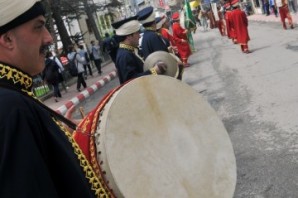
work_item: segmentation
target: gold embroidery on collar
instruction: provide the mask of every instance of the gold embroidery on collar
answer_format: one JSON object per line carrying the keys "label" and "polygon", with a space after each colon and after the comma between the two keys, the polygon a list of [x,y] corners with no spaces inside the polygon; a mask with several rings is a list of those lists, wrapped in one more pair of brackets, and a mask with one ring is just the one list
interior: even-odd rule
{"label": "gold embroidery on collar", "polygon": [[139,56],[138,52],[138,48],[133,47],[129,45],[122,43],[120,43],[119,47],[125,49],[129,50],[130,51],[136,55],[143,63],[144,61],[142,58],[142,57]]}
{"label": "gold embroidery on collar", "polygon": [[32,79],[31,77],[16,69],[2,64],[0,64],[0,79],[6,79],[10,81],[13,81],[14,84],[18,84],[18,83],[22,86],[23,86],[27,89],[31,87],[32,85]]}
{"label": "gold embroidery on collar", "polygon": [[[99,180],[85,156],[76,142],[75,142],[70,133],[62,124],[53,117],[52,118],[53,120],[59,127],[64,133],[67,137],[72,146],[77,157],[80,162],[80,166],[82,167],[86,177],[91,185],[91,189],[95,192],[96,197],[100,198],[105,197],[111,197],[110,193],[107,191]],[[25,85],[26,89],[30,87],[32,83],[32,78],[31,78],[27,75],[13,68],[11,68],[2,64],[0,64],[0,78],[6,78],[9,80],[12,78],[15,84],[19,82],[20,82],[21,85]],[[34,99],[37,100],[42,103],[34,94],[32,91],[29,91],[25,89],[21,89],[21,91],[27,94]]]}
{"label": "gold embroidery on collar", "polygon": [[135,48],[135,47],[122,43],[120,43],[119,47],[125,49],[129,50],[133,52],[134,52]]}
{"label": "gold embroidery on collar", "polygon": [[144,29],[151,31],[156,31],[156,28],[151,27],[147,27]]}

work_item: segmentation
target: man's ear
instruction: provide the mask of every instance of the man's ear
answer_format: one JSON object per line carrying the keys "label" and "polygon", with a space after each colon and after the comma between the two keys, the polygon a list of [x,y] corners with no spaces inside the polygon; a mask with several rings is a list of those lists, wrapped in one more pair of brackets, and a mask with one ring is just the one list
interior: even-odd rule
{"label": "man's ear", "polygon": [[0,43],[1,47],[9,49],[12,49],[13,47],[13,41],[12,36],[13,36],[11,32],[9,31],[5,33],[0,35]]}

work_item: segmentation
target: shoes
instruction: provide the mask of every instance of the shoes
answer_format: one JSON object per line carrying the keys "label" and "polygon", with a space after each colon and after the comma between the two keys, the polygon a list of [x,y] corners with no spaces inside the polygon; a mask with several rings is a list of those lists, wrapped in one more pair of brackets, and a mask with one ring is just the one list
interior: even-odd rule
{"label": "shoes", "polygon": [[190,67],[190,64],[188,63],[184,63],[184,67]]}
{"label": "shoes", "polygon": [[81,92],[81,90],[79,89],[76,90],[79,92]]}
{"label": "shoes", "polygon": [[289,27],[292,29],[294,29],[294,26],[292,25]]}
{"label": "shoes", "polygon": [[55,98],[55,102],[59,102],[57,98]]}
{"label": "shoes", "polygon": [[252,52],[248,50],[246,50],[244,51],[242,52],[248,54]]}

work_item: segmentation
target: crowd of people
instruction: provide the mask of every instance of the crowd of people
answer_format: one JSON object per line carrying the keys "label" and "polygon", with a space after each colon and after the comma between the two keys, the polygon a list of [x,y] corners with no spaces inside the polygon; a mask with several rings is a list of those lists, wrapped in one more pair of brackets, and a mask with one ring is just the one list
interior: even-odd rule
{"label": "crowd of people", "polygon": [[57,103],[58,99],[62,97],[59,86],[61,87],[67,92],[68,87],[66,82],[69,77],[72,76],[69,72],[69,64],[73,61],[75,65],[77,71],[76,75],[73,76],[77,78],[77,91],[80,92],[82,85],[85,89],[87,87],[86,80],[88,75],[93,77],[93,63],[96,68],[99,75],[102,75],[101,66],[102,61],[101,56],[102,53],[100,48],[100,44],[92,40],[90,44],[90,50],[85,49],[84,45],[80,44],[74,44],[68,46],[68,54],[64,55],[57,53],[54,54],[52,51],[48,51],[45,60],[45,69],[41,73],[41,77],[43,81],[53,87],[54,98]]}
{"label": "crowd of people", "polygon": [[[62,59],[59,59],[47,50],[53,42],[51,35],[46,28],[45,10],[40,0],[21,1],[13,0],[0,0],[1,5],[0,10],[1,15],[0,22],[0,117],[1,121],[0,126],[0,182],[1,186],[0,197],[108,197],[109,195],[86,158],[72,137],[71,132],[75,128],[75,124],[44,105],[32,92],[33,76],[42,73],[43,79],[53,86],[55,101],[62,96],[58,86],[60,82],[67,92],[65,81],[65,68],[62,63]],[[175,12],[169,18],[165,15],[156,18],[153,7],[149,6],[139,11],[137,15],[116,22],[112,24],[115,34],[111,37],[107,34],[103,45],[104,50],[108,52],[117,69],[120,85],[138,76],[164,74],[169,65],[162,61],[157,61],[149,70],[144,70],[144,61],[154,52],[161,51],[173,54],[177,59],[180,74],[177,78],[182,79],[183,67],[189,67],[188,59],[192,52],[189,40],[189,34],[195,30],[190,26],[183,28],[179,21],[182,17],[180,12]],[[226,8],[226,14],[213,17],[214,12],[206,12],[205,17],[211,18],[209,27],[218,27],[222,36],[227,35],[236,44],[240,44],[243,53],[249,53],[248,45],[249,37],[247,27],[248,23],[245,13],[240,9],[238,3]],[[95,64],[98,74],[102,74],[101,65],[100,48],[98,43],[91,41],[90,53],[81,46],[69,45],[68,61],[74,61],[77,68],[77,91],[81,91],[81,85],[86,89],[85,75],[93,76],[91,61]],[[279,9],[280,16],[288,17],[288,11],[281,2]],[[140,35],[141,28],[140,23],[143,27],[142,39]]]}

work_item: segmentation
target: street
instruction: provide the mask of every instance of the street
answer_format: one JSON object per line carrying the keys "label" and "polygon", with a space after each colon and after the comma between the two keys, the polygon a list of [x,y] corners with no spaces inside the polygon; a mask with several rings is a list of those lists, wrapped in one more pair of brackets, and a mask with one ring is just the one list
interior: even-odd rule
{"label": "street", "polygon": [[[230,136],[235,152],[237,163],[237,183],[234,197],[239,198],[245,197],[270,198],[280,197],[285,198],[298,197],[298,178],[297,174],[298,168],[298,94],[296,86],[298,82],[298,61],[297,57],[298,45],[298,28],[291,30],[283,30],[280,23],[249,22],[249,32],[251,40],[248,44],[252,54],[242,54],[239,45],[234,45],[231,40],[220,36],[218,28],[204,32],[199,29],[194,36],[196,51],[189,59],[190,67],[185,69],[183,81],[191,86],[209,102],[223,122]],[[91,110],[108,91],[120,84],[117,78],[109,83],[105,88],[96,93],[82,104],[87,112]]]}

